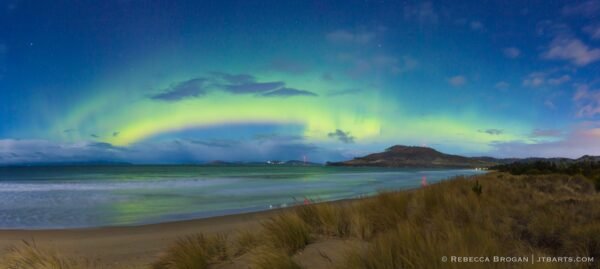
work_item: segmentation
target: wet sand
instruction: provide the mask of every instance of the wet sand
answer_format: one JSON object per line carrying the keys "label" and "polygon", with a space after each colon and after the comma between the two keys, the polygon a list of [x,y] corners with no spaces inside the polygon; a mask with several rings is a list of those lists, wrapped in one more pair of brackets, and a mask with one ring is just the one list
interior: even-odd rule
{"label": "wet sand", "polygon": [[287,209],[277,209],[267,211],[202,219],[136,226],[76,229],[54,230],[0,230],[0,257],[5,253],[7,248],[20,243],[24,240],[34,243],[41,248],[51,249],[66,257],[80,257],[113,267],[127,267],[132,266],[136,267],[146,265],[154,261],[159,254],[178,238],[189,234],[200,233],[210,234],[223,233],[233,236],[237,230],[258,228],[261,222]]}

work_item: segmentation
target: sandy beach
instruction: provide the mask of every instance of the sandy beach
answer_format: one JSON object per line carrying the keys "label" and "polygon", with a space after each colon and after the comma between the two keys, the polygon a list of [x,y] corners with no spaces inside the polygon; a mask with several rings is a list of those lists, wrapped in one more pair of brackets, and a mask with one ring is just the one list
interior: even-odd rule
{"label": "sandy beach", "polygon": [[139,226],[54,230],[0,230],[0,257],[4,254],[7,248],[24,240],[33,241],[41,248],[54,250],[65,256],[80,257],[96,261],[103,265],[110,266],[127,267],[131,266],[136,267],[146,265],[155,260],[158,255],[170,244],[179,237],[196,233],[214,234],[221,233],[232,235],[239,229],[251,229],[259,226],[261,221],[266,220],[286,208],[267,211],[193,220]]}

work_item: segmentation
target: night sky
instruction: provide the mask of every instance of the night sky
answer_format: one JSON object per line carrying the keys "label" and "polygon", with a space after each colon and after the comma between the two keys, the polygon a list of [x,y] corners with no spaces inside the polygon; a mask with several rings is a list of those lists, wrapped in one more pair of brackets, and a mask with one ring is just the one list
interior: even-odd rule
{"label": "night sky", "polygon": [[395,144],[423,145],[454,154],[506,157],[550,156],[578,157],[584,154],[600,154],[600,1],[184,1],[105,0],[101,1],[36,1],[0,0],[0,163],[110,160],[140,163],[181,163],[217,160],[233,161],[306,159],[314,161],[340,160],[378,151]]}

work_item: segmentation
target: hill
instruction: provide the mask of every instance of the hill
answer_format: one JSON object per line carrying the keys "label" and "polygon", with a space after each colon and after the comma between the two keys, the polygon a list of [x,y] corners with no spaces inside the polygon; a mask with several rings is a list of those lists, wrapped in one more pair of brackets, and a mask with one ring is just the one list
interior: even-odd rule
{"label": "hill", "polygon": [[490,157],[467,157],[442,153],[432,148],[427,147],[411,146],[396,145],[386,149],[384,152],[371,154],[363,157],[359,157],[352,160],[340,162],[330,162],[326,165],[335,166],[366,166],[389,167],[436,167],[465,168],[488,167],[505,162],[501,159],[497,159]]}

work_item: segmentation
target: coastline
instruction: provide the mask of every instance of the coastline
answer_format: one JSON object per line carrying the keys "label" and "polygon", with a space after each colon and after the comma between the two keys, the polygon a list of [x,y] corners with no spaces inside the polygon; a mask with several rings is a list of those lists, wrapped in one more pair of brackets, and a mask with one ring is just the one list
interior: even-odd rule
{"label": "coastline", "polygon": [[[50,249],[64,256],[73,256],[84,257],[89,260],[106,265],[135,268],[146,265],[156,260],[160,253],[166,250],[169,245],[179,238],[193,234],[202,233],[208,235],[225,234],[232,238],[236,236],[237,231],[243,229],[251,230],[260,228],[262,222],[283,212],[293,210],[295,206],[262,211],[188,220],[130,226],[114,226],[91,228],[52,229],[25,230],[21,229],[12,229],[0,230],[0,258],[4,255],[9,247],[18,245],[25,241],[35,243],[39,248]],[[352,202],[363,198],[350,198],[335,201],[323,202],[336,204]]]}

